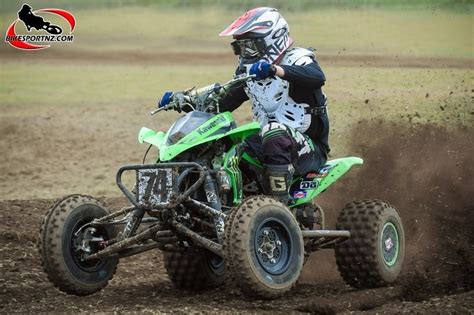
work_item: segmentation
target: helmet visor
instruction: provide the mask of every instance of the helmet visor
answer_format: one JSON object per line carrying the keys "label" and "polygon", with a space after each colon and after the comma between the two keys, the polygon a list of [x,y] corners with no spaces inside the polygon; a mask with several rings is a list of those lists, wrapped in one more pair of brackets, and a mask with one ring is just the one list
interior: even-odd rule
{"label": "helmet visor", "polygon": [[251,39],[241,39],[231,42],[231,45],[233,49],[235,55],[239,55],[244,58],[253,58],[258,56],[263,53],[259,40]]}

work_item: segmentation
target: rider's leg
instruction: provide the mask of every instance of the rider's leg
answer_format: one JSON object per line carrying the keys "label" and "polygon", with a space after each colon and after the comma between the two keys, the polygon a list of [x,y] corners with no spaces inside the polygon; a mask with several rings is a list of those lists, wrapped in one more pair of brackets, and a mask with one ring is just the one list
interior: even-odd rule
{"label": "rider's leg", "polygon": [[310,171],[319,169],[326,161],[325,153],[306,135],[292,128],[282,124],[276,123],[270,123],[262,128],[262,144],[261,148],[264,167],[262,186],[263,186],[265,194],[274,196],[286,203],[290,199],[289,190],[294,173],[303,175]]}
{"label": "rider's leg", "polygon": [[276,197],[284,203],[288,203],[289,197],[289,190],[294,171],[293,163],[297,154],[295,141],[291,136],[286,126],[275,122],[271,122],[262,128],[262,148],[264,169],[263,172],[263,180],[262,184],[265,194]]}

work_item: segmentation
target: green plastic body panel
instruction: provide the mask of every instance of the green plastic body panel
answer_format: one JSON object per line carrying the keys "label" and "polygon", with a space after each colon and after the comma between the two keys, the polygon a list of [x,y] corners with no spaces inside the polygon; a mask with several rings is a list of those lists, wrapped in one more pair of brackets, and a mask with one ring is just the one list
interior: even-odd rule
{"label": "green plastic body panel", "polygon": [[[216,115],[185,136],[173,145],[168,145],[162,144],[159,148],[159,160],[163,162],[168,161],[187,150],[198,145],[214,140],[218,139],[223,137],[224,133],[215,134],[220,128],[227,127],[235,121],[229,111]],[[165,137],[168,138],[168,132]]]}
{"label": "green plastic body panel", "polygon": [[144,143],[144,142],[148,143],[157,147],[159,147],[164,143],[165,137],[165,133],[161,131],[158,132],[148,128],[144,127],[142,127],[139,132],[138,139],[139,143]]}
{"label": "green plastic body panel", "polygon": [[363,159],[356,157],[345,157],[347,158],[342,158],[328,161],[318,172],[321,172],[321,170],[328,169],[328,173],[322,172],[321,176],[319,176],[313,179],[313,182],[316,182],[315,188],[306,191],[306,197],[297,199],[295,203],[290,206],[291,207],[297,206],[306,203],[310,202],[317,196],[323,192],[331,185],[344,175],[344,174],[350,170],[353,165],[359,164],[363,164]]}
{"label": "green plastic body panel", "polygon": [[[260,127],[258,123],[254,122],[240,126],[224,133],[217,132],[223,127],[227,127],[235,121],[230,112],[225,112],[214,116],[201,125],[194,131],[188,134],[173,145],[166,145],[166,141],[168,134],[161,131],[157,132],[145,127],[141,128],[138,137],[140,143],[146,142],[159,148],[159,161],[168,161],[187,150],[203,143],[223,138],[228,137],[235,143],[228,152],[225,153],[222,166],[228,175],[231,183],[233,195],[233,203],[237,204],[243,199],[242,182],[242,175],[238,166],[241,158],[247,162],[259,168],[263,167],[261,163],[245,153],[240,154],[238,145],[249,136],[260,131]],[[313,188],[305,190],[305,197],[297,199],[289,207],[293,207],[310,202],[350,170],[353,165],[359,164],[363,164],[363,160],[358,157],[347,157],[329,161],[321,168],[316,172],[317,176],[311,181],[314,182]],[[301,178],[294,178],[293,183],[301,181]]]}
{"label": "green plastic body panel", "polygon": [[246,161],[248,163],[258,168],[262,168],[263,166],[259,160],[257,159],[255,159],[248,154],[249,153],[244,152],[242,155],[242,159]]}
{"label": "green plastic body panel", "polygon": [[233,203],[237,204],[241,201],[243,197],[242,180],[242,174],[239,168],[240,156],[238,148],[240,144],[236,144],[226,153],[225,153],[223,165],[222,165],[224,169],[229,177],[232,188],[233,198]]}
{"label": "green plastic body panel", "polygon": [[235,122],[230,112],[225,112],[214,116],[200,126],[194,131],[188,134],[173,145],[166,145],[166,140],[168,136],[168,131],[166,134],[162,132],[156,132],[145,127],[141,128],[138,139],[140,143],[146,142],[159,148],[159,160],[163,162],[168,161],[174,158],[185,151],[201,144],[223,138],[228,137],[235,143],[239,143],[249,136],[259,132],[260,128],[259,124],[254,122],[238,127],[224,133],[217,133],[222,127],[226,127]]}
{"label": "green plastic body panel", "polygon": [[234,143],[239,143],[246,139],[248,137],[260,131],[260,127],[259,123],[255,122],[251,122],[251,123],[246,124],[236,128],[224,134],[226,135],[223,136],[229,136]]}

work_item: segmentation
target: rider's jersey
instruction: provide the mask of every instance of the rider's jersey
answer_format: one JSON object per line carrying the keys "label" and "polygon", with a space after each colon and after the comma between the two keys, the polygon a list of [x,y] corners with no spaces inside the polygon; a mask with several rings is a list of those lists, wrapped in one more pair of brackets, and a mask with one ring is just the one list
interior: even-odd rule
{"label": "rider's jersey", "polygon": [[[245,101],[250,99],[252,103],[252,110],[255,120],[259,122],[262,127],[270,121],[277,121],[293,128],[308,135],[325,153],[329,152],[328,138],[329,128],[329,122],[326,110],[320,112],[316,115],[309,113],[309,109],[319,107],[325,108],[326,101],[321,89],[325,82],[325,77],[312,51],[301,48],[290,48],[285,53],[279,65],[285,70],[284,78],[274,77],[263,80],[248,81],[247,83],[233,89],[229,95],[220,102],[221,111],[231,111],[237,108]],[[245,70],[238,68],[236,72],[238,74],[248,70],[251,65],[247,65]]]}
{"label": "rider's jersey", "polygon": [[[311,115],[305,112],[309,109],[309,104],[300,102],[295,102],[289,95],[289,82],[277,76],[273,76],[263,80],[258,80],[247,81],[244,89],[252,104],[252,110],[254,115],[254,119],[259,122],[262,128],[271,121],[275,121],[291,127],[303,133],[307,131],[311,122]],[[311,51],[301,48],[290,48],[283,57],[279,65],[282,66],[302,65],[311,63],[314,55]],[[248,73],[250,69],[251,64],[245,66]]]}

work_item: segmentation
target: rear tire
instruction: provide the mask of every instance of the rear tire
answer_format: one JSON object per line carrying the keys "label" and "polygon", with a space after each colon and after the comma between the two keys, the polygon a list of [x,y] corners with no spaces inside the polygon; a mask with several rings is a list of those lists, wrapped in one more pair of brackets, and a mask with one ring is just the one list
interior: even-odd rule
{"label": "rear tire", "polygon": [[[83,232],[76,234],[80,227],[96,218],[102,217],[108,214],[107,210],[101,206],[97,200],[89,196],[81,195],[71,195],[54,203],[46,214],[41,225],[38,245],[41,264],[50,281],[60,290],[69,294],[80,295],[88,295],[98,291],[107,285],[115,272],[119,258],[103,259],[92,261],[83,261],[79,258],[83,252],[79,249]],[[116,230],[111,226],[101,228],[97,228],[94,237],[101,237],[108,240],[116,237]],[[96,245],[88,243],[90,249],[97,252]]]}
{"label": "rear tire", "polygon": [[297,283],[303,266],[304,256],[304,244],[299,224],[286,206],[272,198],[260,196],[247,198],[235,211],[233,218],[227,227],[224,248],[227,266],[233,280],[242,291],[249,296],[274,299],[280,296],[292,289]]}
{"label": "rear tire", "polygon": [[208,253],[191,249],[189,249],[185,252],[164,252],[164,260],[165,266],[169,279],[171,280],[175,287],[185,290],[203,290],[216,288],[223,284],[225,280],[225,265],[223,259],[211,253]]}
{"label": "rear tire", "polygon": [[405,254],[405,240],[402,222],[396,210],[389,203],[379,200],[363,200],[347,204],[341,211],[337,221],[337,229],[349,230],[351,234],[350,239],[340,244],[335,248],[336,260],[339,271],[345,282],[351,286],[358,288],[373,288],[388,285],[396,281],[401,271]]}

